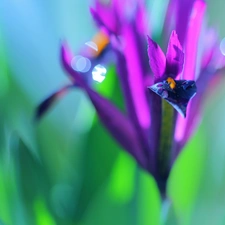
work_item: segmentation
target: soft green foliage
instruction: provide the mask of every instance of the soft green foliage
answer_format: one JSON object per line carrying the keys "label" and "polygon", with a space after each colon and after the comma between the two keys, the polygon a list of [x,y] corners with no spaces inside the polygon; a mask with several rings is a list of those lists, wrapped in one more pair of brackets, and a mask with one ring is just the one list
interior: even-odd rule
{"label": "soft green foliage", "polygon": [[[10,4],[3,0],[0,4],[0,32],[0,188],[0,224],[7,225],[112,225],[152,225],[225,224],[225,147],[224,129],[225,121],[224,80],[220,87],[206,102],[207,109],[201,127],[179,156],[172,170],[167,188],[168,198],[167,202],[161,202],[160,195],[154,180],[149,174],[138,168],[134,160],[117,144],[100,123],[88,99],[80,90],[75,90],[62,100],[38,123],[33,121],[35,108],[40,101],[63,84],[67,82],[59,62],[58,51],[61,38],[67,38],[78,52],[80,45],[92,37],[95,30],[88,12],[88,1],[52,1],[19,1],[13,0]],[[94,86],[97,90],[110,99],[123,110],[123,101],[114,66],[110,66],[105,81],[101,84]],[[162,26],[160,23],[155,33],[159,33]]]}

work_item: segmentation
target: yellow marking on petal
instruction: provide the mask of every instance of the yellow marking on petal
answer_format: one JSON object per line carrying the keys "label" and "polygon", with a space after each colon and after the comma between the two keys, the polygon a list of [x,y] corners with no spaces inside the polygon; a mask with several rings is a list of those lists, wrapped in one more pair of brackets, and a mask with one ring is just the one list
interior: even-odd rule
{"label": "yellow marking on petal", "polygon": [[176,83],[174,79],[170,77],[168,77],[166,81],[167,81],[171,89],[174,89],[176,87]]}

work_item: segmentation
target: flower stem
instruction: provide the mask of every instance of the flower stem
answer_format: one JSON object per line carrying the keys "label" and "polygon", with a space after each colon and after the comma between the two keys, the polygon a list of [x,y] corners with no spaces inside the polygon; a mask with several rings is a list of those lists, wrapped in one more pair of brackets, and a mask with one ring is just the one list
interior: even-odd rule
{"label": "flower stem", "polygon": [[162,101],[162,120],[160,140],[160,144],[159,151],[157,157],[157,165],[159,177],[160,180],[159,183],[161,191],[165,192],[166,186],[166,182],[169,174],[170,168],[170,159],[172,147],[174,124],[173,117],[174,119],[174,110],[169,103],[165,102],[167,101]]}

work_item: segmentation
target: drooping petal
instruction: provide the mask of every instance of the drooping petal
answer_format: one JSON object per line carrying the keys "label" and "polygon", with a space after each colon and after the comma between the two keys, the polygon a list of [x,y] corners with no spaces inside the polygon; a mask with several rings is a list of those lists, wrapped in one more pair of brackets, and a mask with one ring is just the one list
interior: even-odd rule
{"label": "drooping petal", "polygon": [[185,48],[185,63],[184,68],[183,79],[187,79],[194,80],[195,78],[196,61],[197,57],[198,46],[198,42],[201,29],[206,6],[205,2],[202,0],[197,0],[194,4],[188,28],[187,37]]}
{"label": "drooping petal", "polygon": [[41,103],[40,104],[37,108],[36,110],[35,119],[37,120],[41,119],[41,118],[54,103],[61,98],[67,93],[69,89],[73,87],[73,85],[67,85],[51,95],[47,98]]}
{"label": "drooping petal", "polygon": [[184,54],[182,50],[182,48],[177,35],[176,32],[177,31],[172,31],[169,42],[166,57],[166,74],[173,78],[174,80],[177,76],[177,75],[181,73],[183,69],[184,59]]}
{"label": "drooping petal", "polygon": [[155,82],[158,82],[163,80],[163,76],[165,72],[166,66],[166,58],[164,54],[159,45],[155,42],[148,36],[147,38],[148,44],[148,52],[149,62],[150,66],[155,78]]}
{"label": "drooping petal", "polygon": [[147,164],[146,159],[143,155],[141,151],[141,146],[139,142],[137,133],[132,123],[112,104],[106,99],[90,88],[82,79],[79,73],[73,70],[70,65],[71,61],[71,53],[67,45],[63,45],[61,50],[62,62],[66,70],[79,86],[85,90],[96,109],[97,112],[102,122],[114,137],[130,154],[134,156],[139,163],[143,168],[147,168]]}

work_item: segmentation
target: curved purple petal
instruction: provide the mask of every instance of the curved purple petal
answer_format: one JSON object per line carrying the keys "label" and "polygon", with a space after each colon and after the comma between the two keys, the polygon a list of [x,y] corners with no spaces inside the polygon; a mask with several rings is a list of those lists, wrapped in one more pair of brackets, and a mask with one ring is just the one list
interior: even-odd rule
{"label": "curved purple petal", "polygon": [[68,85],[66,86],[65,86],[60,89],[54,93],[52,94],[42,102],[39,105],[36,110],[36,112],[35,119],[37,120],[41,119],[41,118],[54,103],[61,98],[67,93],[69,89],[73,87],[75,85]]}
{"label": "curved purple petal", "polygon": [[74,71],[70,65],[72,57],[71,53],[67,45],[63,44],[61,51],[62,62],[66,70],[79,86],[85,90],[93,104],[102,122],[114,137],[130,154],[134,156],[139,163],[143,168],[147,169],[147,164],[146,159],[142,153],[142,150],[139,142],[137,133],[132,123],[111,103],[106,99],[90,88],[84,81],[78,72]]}
{"label": "curved purple petal", "polygon": [[195,78],[195,71],[197,54],[198,46],[198,42],[203,20],[204,14],[206,7],[206,3],[202,0],[197,0],[194,4],[191,17],[190,20],[187,35],[187,39],[185,47],[185,61],[183,77],[181,78],[188,80],[194,80]]}
{"label": "curved purple petal", "polygon": [[169,42],[166,57],[166,74],[167,74],[174,79],[178,76],[177,75],[181,73],[183,69],[184,59],[184,54],[182,50],[182,48],[177,36],[176,31],[172,31]]}
{"label": "curved purple petal", "polygon": [[159,45],[155,42],[148,36],[147,38],[148,44],[148,52],[149,62],[150,66],[155,78],[155,82],[157,82],[161,81],[165,72],[166,66],[166,58],[164,54]]}

